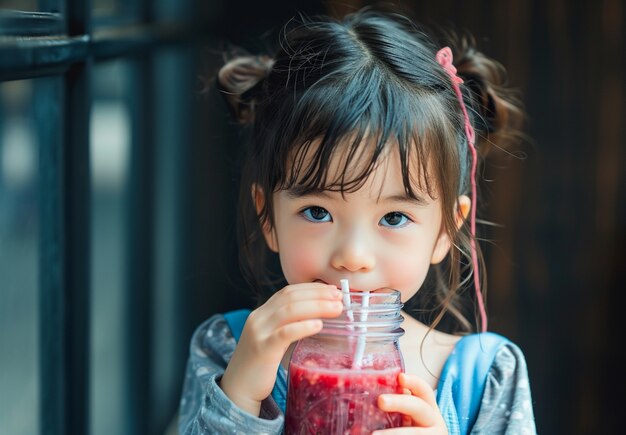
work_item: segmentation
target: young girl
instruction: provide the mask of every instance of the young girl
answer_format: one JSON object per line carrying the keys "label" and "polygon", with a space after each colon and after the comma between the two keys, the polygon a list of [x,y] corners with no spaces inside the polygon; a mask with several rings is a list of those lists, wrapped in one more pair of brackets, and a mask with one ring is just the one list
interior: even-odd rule
{"label": "young girl", "polygon": [[[480,253],[475,241],[477,161],[494,141],[500,147],[517,125],[521,112],[501,86],[504,79],[500,66],[463,41],[453,50],[430,39],[407,18],[363,8],[339,21],[326,17],[289,22],[280,38],[280,48],[273,57],[240,55],[227,62],[218,73],[218,84],[237,120],[253,127],[251,150],[243,173],[241,202],[241,230],[244,265],[251,282],[259,289],[270,282],[264,250],[278,254],[285,284],[248,316],[239,338],[221,314],[205,321],[193,335],[178,424],[181,434],[246,433],[281,433],[284,420],[282,405],[287,365],[296,340],[319,333],[323,319],[340,315],[342,307],[339,279],[348,279],[353,291],[369,291],[385,287],[399,290],[405,303],[421,292],[419,311],[434,308],[435,319],[429,326],[417,320],[429,317],[406,314],[400,343],[406,371],[398,379],[407,394],[379,395],[378,405],[383,411],[403,413],[407,428],[382,430],[375,433],[535,433],[535,428],[525,360],[519,348],[502,337],[488,358],[486,349],[495,334],[473,334],[459,294],[467,285],[475,287],[482,332],[486,330],[479,275]],[[444,316],[457,322],[452,334],[435,329]],[[476,377],[480,363],[486,367],[478,388],[461,388]],[[473,405],[462,394],[475,394],[481,392]]]}

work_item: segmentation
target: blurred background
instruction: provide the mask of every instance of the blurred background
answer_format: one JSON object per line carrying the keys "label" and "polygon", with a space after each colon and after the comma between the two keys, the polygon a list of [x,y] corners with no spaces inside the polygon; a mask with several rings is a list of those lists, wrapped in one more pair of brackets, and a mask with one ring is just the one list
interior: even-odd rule
{"label": "blurred background", "polygon": [[[239,274],[234,233],[239,157],[247,135],[229,120],[224,102],[213,90],[203,94],[204,80],[221,64],[221,52],[230,42],[259,54],[276,39],[281,26],[296,13],[343,15],[373,1],[344,1],[51,0],[0,0],[0,434],[172,434],[189,340],[195,326],[212,314],[254,303]],[[626,135],[625,126],[626,8],[621,0],[412,1],[395,2],[399,10],[428,25],[441,24],[475,34],[480,49],[504,64],[528,111],[527,140],[510,153],[496,151],[487,162],[481,181],[485,216],[499,225],[485,233],[489,280],[488,306],[491,329],[517,341],[527,356],[538,431],[547,434],[621,433],[626,383],[620,375],[624,296],[617,274],[624,270],[626,238]]]}

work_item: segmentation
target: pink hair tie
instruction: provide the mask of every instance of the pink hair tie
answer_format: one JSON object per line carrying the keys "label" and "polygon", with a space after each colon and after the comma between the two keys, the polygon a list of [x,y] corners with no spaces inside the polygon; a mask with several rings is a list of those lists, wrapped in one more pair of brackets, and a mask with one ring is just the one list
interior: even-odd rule
{"label": "pink hair tie", "polygon": [[437,53],[435,59],[443,68],[450,77],[452,82],[452,86],[459,102],[464,116],[464,128],[472,158],[471,173],[470,171],[471,193],[470,228],[471,232],[471,254],[474,271],[473,275],[476,293],[481,319],[481,328],[482,332],[486,332],[487,328],[487,317],[481,291],[476,244],[476,209],[477,197],[476,180],[477,154],[475,146],[475,132],[470,122],[466,108],[460,88],[463,81],[457,74],[457,70],[453,63],[453,56],[450,47],[443,47]]}

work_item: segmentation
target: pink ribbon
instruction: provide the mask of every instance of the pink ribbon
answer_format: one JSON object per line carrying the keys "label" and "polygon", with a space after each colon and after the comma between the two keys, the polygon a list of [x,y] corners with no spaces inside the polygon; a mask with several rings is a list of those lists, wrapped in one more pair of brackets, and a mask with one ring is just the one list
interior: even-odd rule
{"label": "pink ribbon", "polygon": [[464,128],[472,158],[472,162],[470,175],[471,189],[471,200],[470,221],[471,241],[470,239],[474,282],[479,309],[481,317],[481,328],[482,332],[486,332],[487,328],[487,317],[481,290],[478,263],[476,244],[476,211],[477,195],[476,180],[477,154],[475,146],[475,131],[471,124],[466,108],[460,88],[463,81],[458,75],[456,67],[453,64],[453,56],[450,47],[443,47],[437,53],[435,59],[443,68],[451,78],[452,86],[459,102],[464,118]]}

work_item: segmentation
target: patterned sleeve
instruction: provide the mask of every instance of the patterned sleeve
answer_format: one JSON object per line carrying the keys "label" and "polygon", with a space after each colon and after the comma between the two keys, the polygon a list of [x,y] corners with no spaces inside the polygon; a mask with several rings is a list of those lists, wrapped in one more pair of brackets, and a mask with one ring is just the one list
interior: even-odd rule
{"label": "patterned sleeve", "polygon": [[528,374],[525,359],[522,352],[516,345],[509,343],[501,348],[497,353],[489,373],[477,420],[471,432],[473,434],[536,434],[536,430]]}
{"label": "patterned sleeve", "polygon": [[271,396],[262,403],[260,418],[240,409],[223,393],[218,383],[234,351],[236,344],[222,315],[217,314],[201,324],[193,334],[180,405],[178,426],[180,435],[223,434],[278,434],[282,432],[284,417]]}

